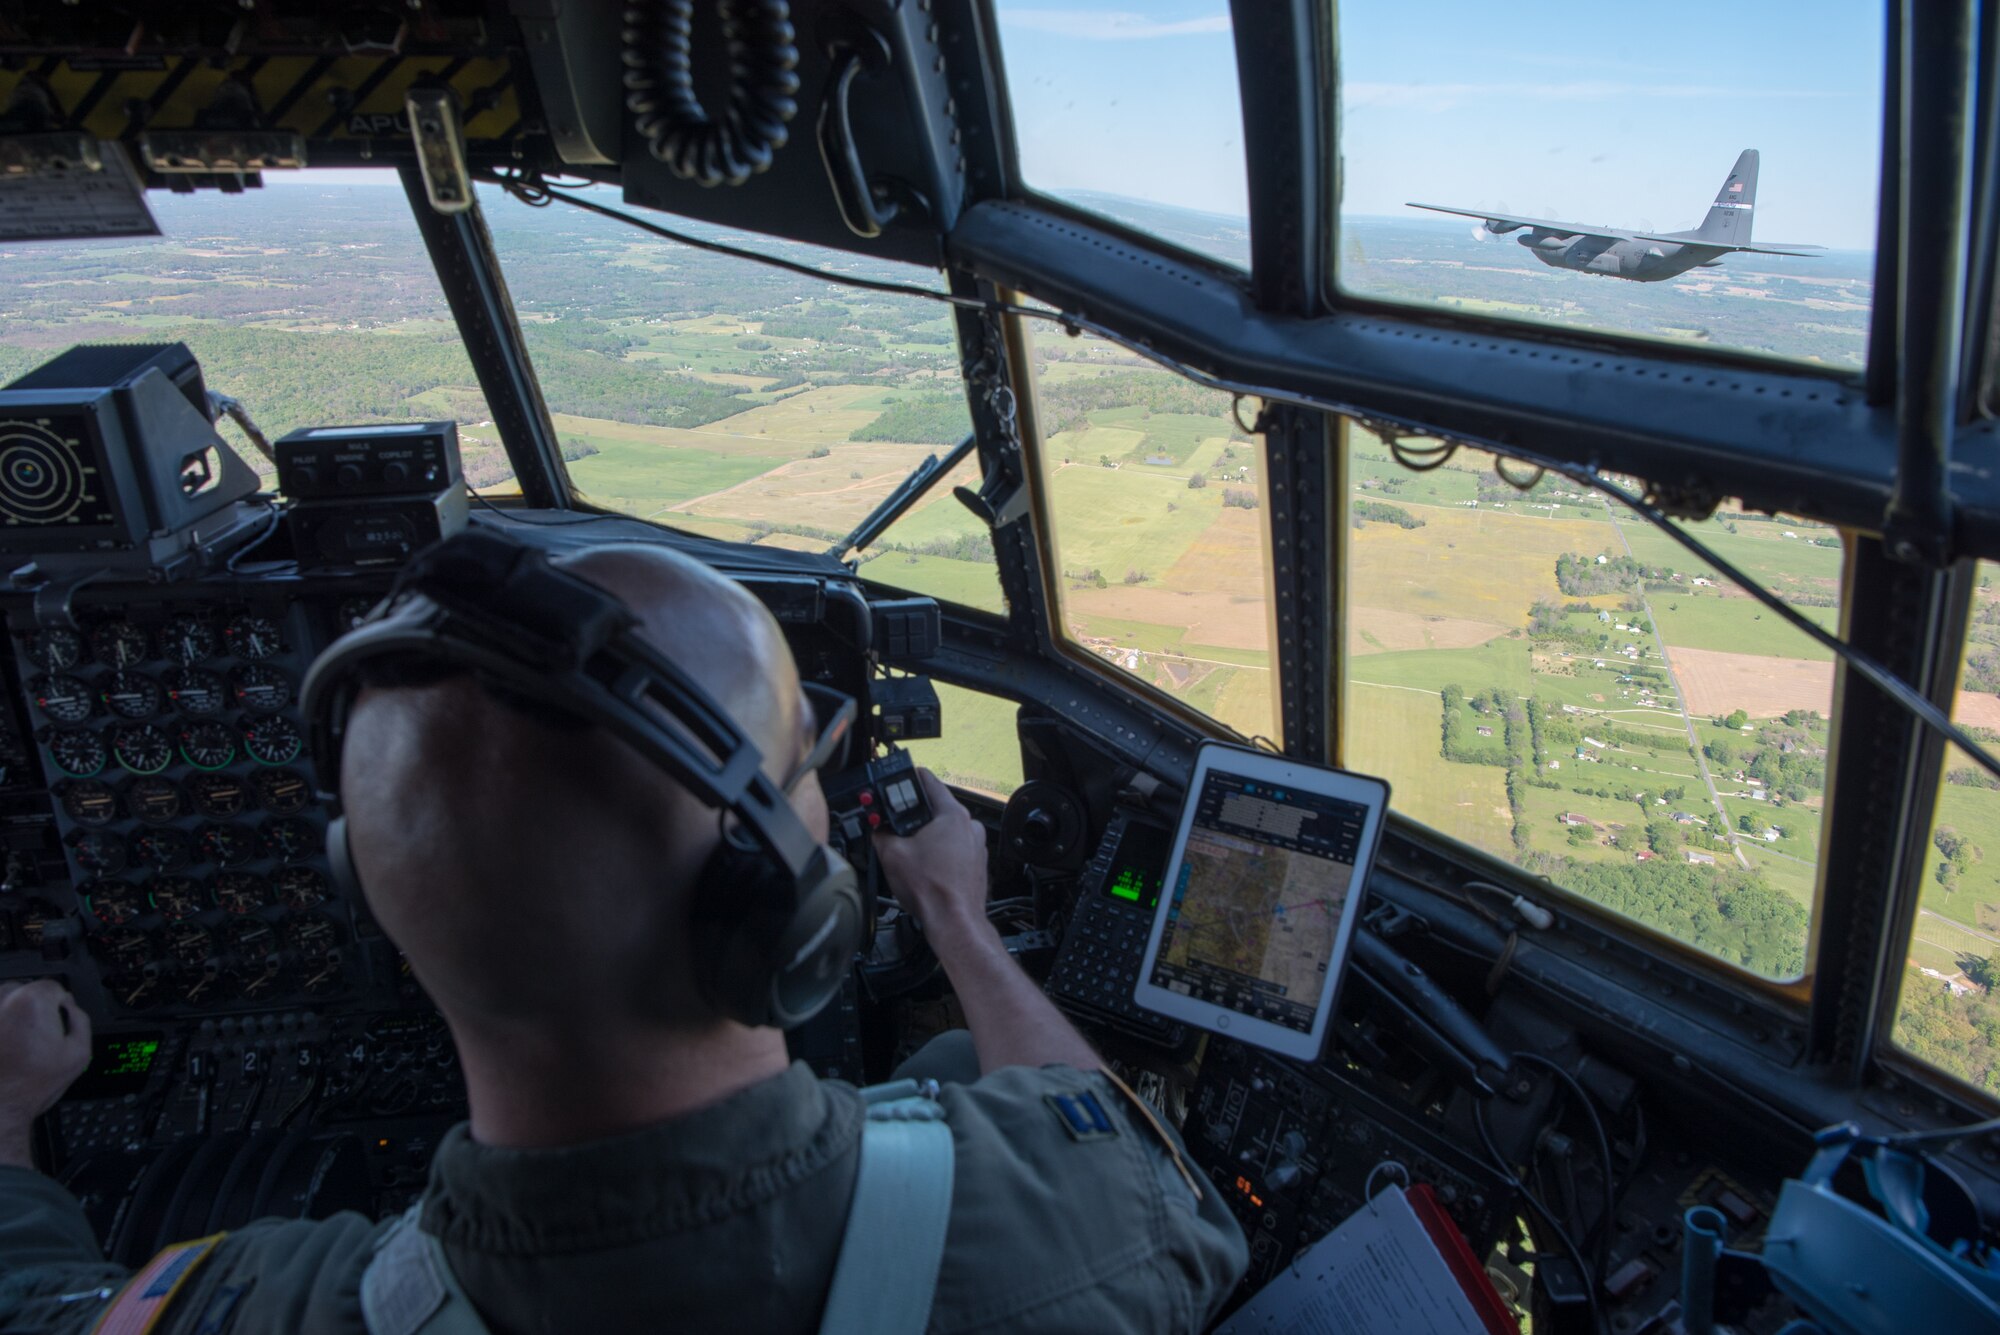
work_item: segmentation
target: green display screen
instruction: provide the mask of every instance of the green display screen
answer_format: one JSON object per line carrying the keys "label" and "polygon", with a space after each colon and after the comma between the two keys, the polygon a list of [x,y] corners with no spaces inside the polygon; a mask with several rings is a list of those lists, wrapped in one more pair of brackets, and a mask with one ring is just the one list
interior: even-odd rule
{"label": "green display screen", "polygon": [[1112,856],[1104,884],[1104,893],[1113,898],[1150,908],[1157,906],[1171,840],[1169,831],[1134,821],[1127,825]]}
{"label": "green display screen", "polygon": [[98,1037],[94,1044],[92,1061],[82,1077],[73,1085],[67,1097],[73,1100],[120,1098],[143,1090],[162,1044],[163,1035],[157,1032]]}
{"label": "green display screen", "polygon": [[1150,882],[1137,867],[1127,866],[1119,869],[1108,890],[1112,896],[1130,901],[1137,902],[1150,890],[1157,892],[1157,881]]}

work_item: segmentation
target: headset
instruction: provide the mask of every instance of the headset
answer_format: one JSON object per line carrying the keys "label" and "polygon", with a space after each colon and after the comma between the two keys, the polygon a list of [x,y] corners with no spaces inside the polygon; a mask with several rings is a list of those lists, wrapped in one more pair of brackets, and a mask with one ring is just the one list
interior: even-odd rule
{"label": "headset", "polygon": [[637,616],[607,590],[553,565],[545,552],[489,530],[470,529],[418,553],[377,608],[313,662],[300,693],[316,772],[335,813],[326,830],[330,871],[344,894],[361,894],[338,801],[343,740],[365,665],[396,658],[470,671],[484,686],[611,732],[709,806],[735,817],[694,888],[690,961],[701,996],[716,1011],[743,1024],[790,1028],[810,1018],[836,994],[867,930],[856,873],[838,851],[814,839],[777,783],[762,771],[763,756],[742,727],[700,686],[640,634]]}

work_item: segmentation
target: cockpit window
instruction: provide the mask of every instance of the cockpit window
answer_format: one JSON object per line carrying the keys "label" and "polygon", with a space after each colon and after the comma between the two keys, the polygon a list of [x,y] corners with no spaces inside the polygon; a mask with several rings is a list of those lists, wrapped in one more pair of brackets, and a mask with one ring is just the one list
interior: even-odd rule
{"label": "cockpit window", "polygon": [[1232,266],[1249,267],[1247,185],[1239,82],[1228,6],[1220,0],[1167,0],[1136,7],[1125,0],[1056,3],[1052,0],[998,0],[995,5],[1006,71],[1009,104],[1022,176],[1033,189]]}
{"label": "cockpit window", "polygon": [[[1492,458],[1463,449],[1429,472],[1405,469],[1383,440],[1350,423],[1344,764],[1386,776],[1402,813],[1754,973],[1785,979],[1803,974],[1825,807],[1834,666],[1828,653],[1644,519],[1562,478],[1496,474]],[[1833,528],[1724,506],[1690,531],[1822,627],[1837,624],[1842,540]]]}
{"label": "cockpit window", "polygon": [[[416,419],[456,419],[467,479],[487,492],[517,490],[512,471],[396,176],[380,170],[271,175],[267,187],[237,195],[152,193],[148,198],[164,234],[154,238],[20,244],[0,247],[0,384],[82,341],[185,342],[199,358],[208,387],[238,398],[268,437],[275,439],[296,427]],[[271,466],[224,426],[244,460],[269,475]]]}
{"label": "cockpit window", "polygon": [[1444,7],[1343,0],[1337,7],[1341,187],[1336,272],[1343,293],[1475,314],[1754,352],[1845,370],[1862,367],[1871,310],[1884,53],[1884,7],[1874,0],[1743,6],[1731,13],[1726,43],[1636,23],[1528,14],[1516,7],[1461,0]]}

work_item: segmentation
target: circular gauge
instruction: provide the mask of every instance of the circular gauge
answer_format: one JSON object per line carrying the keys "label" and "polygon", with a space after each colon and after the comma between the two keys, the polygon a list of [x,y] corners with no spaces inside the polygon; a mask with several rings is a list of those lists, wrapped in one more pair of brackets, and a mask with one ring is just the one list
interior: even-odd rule
{"label": "circular gauge", "polygon": [[54,723],[69,725],[82,723],[90,718],[95,710],[89,687],[75,677],[58,674],[38,679],[32,687],[36,705],[42,714]]}
{"label": "circular gauge", "polygon": [[284,765],[297,758],[303,748],[303,742],[297,727],[283,716],[271,716],[247,723],[243,729],[244,747],[255,760],[269,766]]}
{"label": "circular gauge", "polygon": [[200,720],[188,724],[181,729],[179,736],[181,752],[188,763],[201,770],[217,770],[231,763],[236,757],[236,735],[228,725],[214,720]]}
{"label": "circular gauge", "polygon": [[258,842],[247,827],[237,824],[218,824],[205,827],[198,837],[197,844],[204,860],[223,867],[239,866],[256,856]]}
{"label": "circular gauge", "polygon": [[151,954],[151,943],[143,933],[129,930],[106,931],[93,937],[91,942],[93,951],[114,969],[135,970],[143,968]]}
{"label": "circular gauge", "polygon": [[303,810],[312,802],[312,789],[302,775],[291,769],[277,769],[258,772],[250,777],[262,807],[276,815],[291,815]]}
{"label": "circular gauge", "polygon": [[301,974],[301,988],[310,993],[324,992],[338,985],[341,956],[339,931],[332,922],[318,915],[304,914],[286,918],[281,927],[281,935],[285,945],[298,955]]}
{"label": "circular gauge", "polygon": [[141,775],[154,774],[166,769],[173,762],[173,743],[165,732],[151,724],[131,724],[112,730],[112,750],[119,763],[128,770]]}
{"label": "circular gauge", "polygon": [[56,909],[43,901],[30,901],[16,916],[16,927],[23,944],[30,949],[39,949],[46,926],[51,922],[58,921],[63,915]]}
{"label": "circular gauge", "polygon": [[116,880],[95,880],[81,887],[79,894],[86,908],[105,927],[122,927],[147,911],[148,906],[145,895],[136,886]]}
{"label": "circular gauge", "polygon": [[253,997],[276,989],[281,981],[283,962],[279,953],[280,944],[277,935],[269,924],[257,919],[246,919],[231,924],[229,930],[230,945],[243,971],[242,987],[245,993]]}
{"label": "circular gauge", "polygon": [[285,674],[276,668],[263,663],[252,663],[239,668],[230,676],[230,692],[238,708],[254,713],[269,714],[284,708],[292,700],[292,686]]}
{"label": "circular gauge", "polygon": [[212,891],[217,907],[232,914],[247,915],[270,904],[269,888],[263,878],[244,872],[223,872],[216,876],[212,884]]}
{"label": "circular gauge", "polygon": [[243,613],[231,619],[223,630],[224,640],[231,653],[244,659],[259,660],[271,657],[281,652],[284,647],[279,627],[271,618],[254,613]]}
{"label": "circular gauge", "polygon": [[68,842],[78,866],[91,876],[110,876],[124,869],[127,857],[124,841],[114,834],[102,831],[80,831],[70,836]]}
{"label": "circular gauge", "polygon": [[162,872],[179,870],[189,865],[194,859],[194,842],[187,832],[176,827],[160,827],[140,830],[133,835],[131,843],[133,857],[140,862]]}
{"label": "circular gauge", "polygon": [[378,600],[360,596],[343,599],[339,604],[337,610],[337,622],[341,633],[345,633],[358,627],[368,616],[377,604]]}
{"label": "circular gauge", "polygon": [[216,955],[216,945],[209,931],[197,923],[179,922],[169,927],[164,935],[167,954],[185,968],[200,969]]}
{"label": "circular gauge", "polygon": [[104,768],[108,758],[104,740],[98,733],[84,730],[63,730],[52,734],[47,743],[50,756],[55,766],[65,774],[75,778],[86,778],[94,776]]}
{"label": "circular gauge", "polygon": [[178,921],[194,917],[209,907],[198,883],[191,878],[176,876],[159,876],[148,885],[149,896],[152,907],[170,921]]}
{"label": "circular gauge", "polygon": [[29,635],[25,649],[29,658],[35,665],[47,671],[67,671],[82,662],[85,656],[85,646],[82,637],[74,631],[63,628],[52,628]]}
{"label": "circular gauge", "polygon": [[168,697],[182,714],[197,717],[213,716],[222,712],[228,703],[227,685],[218,674],[197,668],[177,668],[165,674],[165,686]]}
{"label": "circular gauge", "polygon": [[204,773],[192,777],[187,784],[196,809],[203,815],[215,820],[226,820],[239,816],[251,808],[251,792],[243,779],[235,775],[224,773]]}
{"label": "circular gauge", "polygon": [[128,621],[119,620],[105,623],[91,633],[90,642],[93,653],[99,660],[116,668],[133,667],[145,661],[150,656],[150,645],[144,630]]}
{"label": "circular gauge", "polygon": [[102,981],[104,989],[116,1004],[127,1010],[142,1010],[163,1000],[162,973],[157,967],[142,967],[106,972]]}
{"label": "circular gauge", "polygon": [[127,719],[140,720],[148,718],[160,711],[165,703],[165,693],[158,682],[143,673],[128,669],[121,669],[111,674],[102,685],[100,696],[106,708],[114,714]]}
{"label": "circular gauge", "polygon": [[64,812],[78,825],[100,827],[109,824],[117,818],[119,813],[117,795],[109,785],[95,780],[84,780],[61,785],[61,801]]}
{"label": "circular gauge", "polygon": [[171,617],[160,632],[160,655],[177,666],[186,667],[214,656],[218,648],[218,640],[211,621],[199,614],[183,613]]}
{"label": "circular gauge", "polygon": [[160,776],[146,776],[132,781],[126,789],[126,799],[134,816],[147,824],[160,825],[174,821],[186,814],[187,806],[180,787],[173,780]]}
{"label": "circular gauge", "polygon": [[322,845],[318,831],[308,822],[294,817],[266,821],[261,831],[261,841],[265,856],[285,862],[293,862],[321,851]]}
{"label": "circular gauge", "polygon": [[331,895],[325,876],[312,868],[300,866],[288,866],[281,869],[273,876],[272,881],[279,903],[286,908],[303,910],[311,908],[325,901]]}

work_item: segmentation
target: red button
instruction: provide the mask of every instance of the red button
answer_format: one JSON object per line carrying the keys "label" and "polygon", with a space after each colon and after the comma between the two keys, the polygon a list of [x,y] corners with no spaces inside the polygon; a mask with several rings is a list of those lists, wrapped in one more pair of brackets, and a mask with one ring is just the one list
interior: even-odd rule
{"label": "red button", "polygon": [[859,794],[857,800],[860,805],[866,807],[872,806],[875,800],[874,795],[871,790],[862,790]]}
{"label": "red button", "polygon": [[871,828],[879,828],[882,823],[882,816],[878,813],[871,812],[867,814],[867,822]]}

